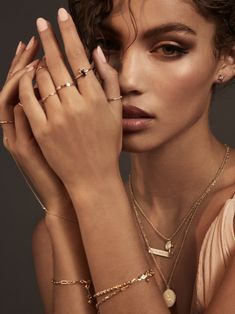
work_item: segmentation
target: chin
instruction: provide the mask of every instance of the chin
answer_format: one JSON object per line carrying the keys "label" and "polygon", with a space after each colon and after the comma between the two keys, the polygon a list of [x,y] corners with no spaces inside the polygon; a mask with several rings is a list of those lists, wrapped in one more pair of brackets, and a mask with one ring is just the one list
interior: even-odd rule
{"label": "chin", "polygon": [[156,136],[145,135],[144,136],[142,132],[135,132],[137,133],[128,134],[124,134],[123,136],[122,151],[132,153],[141,153],[148,152],[154,150],[162,145],[162,141],[159,140],[161,139],[157,139]]}

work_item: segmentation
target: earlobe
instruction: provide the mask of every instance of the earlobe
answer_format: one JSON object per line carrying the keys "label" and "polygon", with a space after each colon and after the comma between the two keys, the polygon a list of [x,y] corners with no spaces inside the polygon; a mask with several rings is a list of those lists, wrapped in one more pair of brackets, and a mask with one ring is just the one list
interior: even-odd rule
{"label": "earlobe", "polygon": [[225,78],[226,77],[222,74],[221,73],[218,77],[216,82],[219,83],[223,83],[223,82]]}

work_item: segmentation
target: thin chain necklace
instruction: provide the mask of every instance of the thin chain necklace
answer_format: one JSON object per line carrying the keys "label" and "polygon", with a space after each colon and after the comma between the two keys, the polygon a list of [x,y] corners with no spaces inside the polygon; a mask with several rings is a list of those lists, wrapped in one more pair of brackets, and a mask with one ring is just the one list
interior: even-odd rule
{"label": "thin chain necklace", "polygon": [[139,215],[133,198],[133,194],[131,189],[131,185],[130,176],[129,177],[128,185],[131,197],[133,207],[139,228],[145,243],[147,250],[151,255],[153,261],[159,273],[166,288],[163,293],[163,297],[168,308],[172,307],[176,301],[176,294],[172,288],[171,289],[171,284],[176,267],[179,261],[180,256],[191,225],[196,213],[202,202],[208,195],[216,184],[219,177],[223,171],[228,160],[230,155],[230,148],[225,143],[226,151],[223,161],[218,170],[214,178],[203,193],[199,199],[195,202],[196,206],[195,210],[190,216],[188,224],[184,233],[183,239],[180,246],[179,251],[177,255],[174,263],[168,280],[167,281],[159,265],[155,259],[154,254],[150,250],[150,244],[141,220]]}
{"label": "thin chain necklace", "polygon": [[188,223],[195,210],[197,210],[198,204],[199,203],[204,200],[204,195],[210,187],[212,188],[216,183],[217,178],[220,175],[221,167],[223,171],[223,168],[226,163],[230,153],[230,147],[229,147],[225,144],[224,144],[226,148],[226,152],[222,163],[214,178],[213,179],[208,185],[203,192],[199,199],[195,201],[186,214],[176,229],[170,237],[168,237],[164,235],[155,227],[147,216],[135,197],[132,184],[131,175],[130,173],[129,177],[130,187],[130,191],[133,201],[138,209],[142,215],[152,228],[159,237],[165,242],[164,249],[165,250],[149,247],[149,253],[152,253],[158,256],[163,257],[169,258],[173,256],[173,249],[175,245],[173,241],[182,229],[182,234],[184,230],[184,228],[182,227],[186,226],[185,228],[187,227],[187,223]]}

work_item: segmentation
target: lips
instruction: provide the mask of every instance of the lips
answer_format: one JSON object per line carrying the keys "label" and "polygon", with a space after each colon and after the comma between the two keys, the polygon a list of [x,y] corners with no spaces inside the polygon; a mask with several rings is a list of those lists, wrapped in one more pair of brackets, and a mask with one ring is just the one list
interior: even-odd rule
{"label": "lips", "polygon": [[146,118],[154,118],[154,116],[135,106],[128,105],[123,107],[123,119],[135,119]]}

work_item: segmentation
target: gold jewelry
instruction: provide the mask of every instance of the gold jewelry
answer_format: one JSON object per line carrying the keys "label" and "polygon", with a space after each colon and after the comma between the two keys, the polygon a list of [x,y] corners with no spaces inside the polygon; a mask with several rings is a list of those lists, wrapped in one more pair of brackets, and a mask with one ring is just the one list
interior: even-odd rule
{"label": "gold jewelry", "polygon": [[80,79],[79,78],[87,76],[88,72],[94,69],[94,68],[93,64],[90,68],[86,69],[87,68],[79,69],[78,74],[73,78],[76,80]]}
{"label": "gold jewelry", "polygon": [[1,122],[0,120],[0,125],[10,124],[14,124],[14,121],[12,120],[2,120]]}
{"label": "gold jewelry", "polygon": [[43,98],[42,98],[40,102],[45,103],[48,98],[53,96],[57,95],[57,91],[53,92]]}
{"label": "gold jewelry", "polygon": [[224,80],[225,76],[221,74],[218,76],[218,81],[222,83]]}
{"label": "gold jewelry", "polygon": [[56,87],[56,91],[58,91],[64,88],[71,87],[71,86],[75,86],[76,85],[72,82],[73,83],[70,82],[68,82],[64,84]]}
{"label": "gold jewelry", "polygon": [[[162,257],[171,257],[173,254],[172,250],[174,246],[173,241],[173,240],[176,236],[193,213],[197,208],[197,205],[204,193],[217,178],[219,175],[218,171],[215,177],[209,184],[204,191],[199,199],[195,201],[173,234],[169,237],[164,236],[152,223],[146,215],[141,207],[137,201],[135,197],[132,184],[131,175],[129,175],[129,182],[130,192],[133,200],[135,204],[143,216],[156,233],[161,239],[165,241],[165,250],[156,249],[151,247],[149,248],[149,252]],[[230,153],[230,149],[225,143],[226,150],[225,154],[224,159],[221,166],[225,163],[226,163]]]}
{"label": "gold jewelry", "polygon": [[122,96],[118,96],[120,97],[113,98],[109,98],[108,101],[109,102],[117,101],[122,99],[124,97]]}
{"label": "gold jewelry", "polygon": [[[172,279],[182,251],[189,229],[196,214],[198,209],[203,201],[208,195],[217,182],[219,177],[223,171],[226,164],[229,158],[231,149],[225,143],[226,152],[223,160],[214,178],[211,182],[207,187],[200,197],[195,203],[195,210],[192,212],[182,240],[180,248],[175,261],[172,268],[168,282],[166,279],[160,267],[154,257],[153,253],[150,249],[149,241],[143,226],[142,222],[138,213],[137,208],[132,195],[131,196],[132,203],[137,221],[148,252],[150,253],[153,261],[167,289],[163,293],[163,297],[166,303],[169,308],[175,304],[176,300],[176,294],[173,289],[170,288]],[[128,185],[130,192],[131,192],[131,184],[129,179]]]}
{"label": "gold jewelry", "polygon": [[51,212],[43,205],[42,207],[43,209],[46,213],[48,215],[56,216],[57,217],[73,223],[77,223],[76,224],[79,222],[72,219],[59,215],[55,213]]}
{"label": "gold jewelry", "polygon": [[36,68],[36,72],[37,74],[40,70],[45,69],[47,68],[44,66],[40,66]]}
{"label": "gold jewelry", "polygon": [[149,282],[150,278],[154,276],[155,272],[154,271],[150,269],[145,272],[137,277],[138,278],[133,278],[133,279],[123,283],[124,284],[119,284],[111,288],[106,289],[101,291],[94,294],[93,297],[96,298],[100,296],[106,295],[105,297],[96,303],[96,308],[99,310],[100,305],[111,298],[120,293],[124,291],[129,288],[129,287],[135,283],[143,281]]}
{"label": "gold jewelry", "polygon": [[52,278],[51,283],[54,285],[63,285],[61,286],[68,285],[72,285],[79,284],[83,286],[84,286],[87,291],[87,294],[88,302],[90,305],[93,301],[93,298],[91,293],[90,290],[91,284],[91,280],[63,280],[57,281],[53,279]]}

